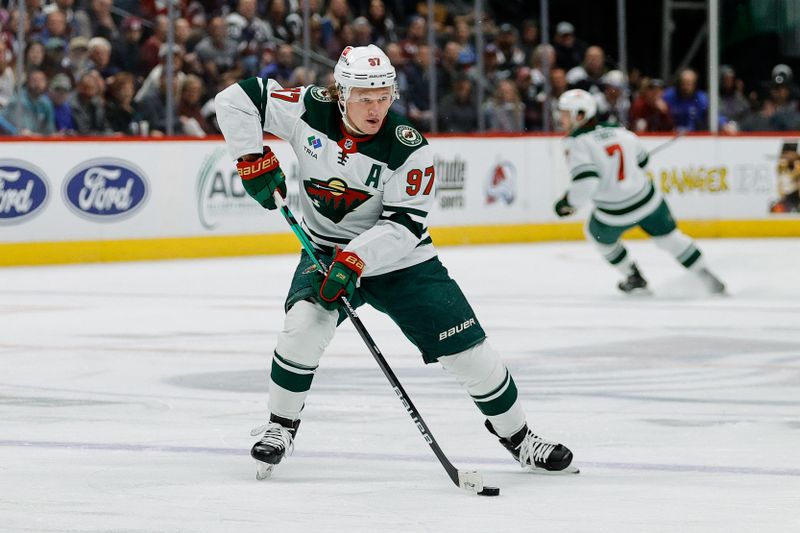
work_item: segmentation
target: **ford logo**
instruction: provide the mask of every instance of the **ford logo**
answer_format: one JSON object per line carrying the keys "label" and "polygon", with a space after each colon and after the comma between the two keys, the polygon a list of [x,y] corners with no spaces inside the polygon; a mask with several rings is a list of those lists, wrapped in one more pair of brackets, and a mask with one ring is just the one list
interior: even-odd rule
{"label": "ford logo", "polygon": [[38,168],[23,161],[8,159],[0,159],[0,224],[15,224],[35,215],[41,210],[48,200],[48,183],[43,172]]}
{"label": "ford logo", "polygon": [[116,220],[130,216],[144,204],[148,196],[149,186],[143,171],[131,163],[119,159],[105,158],[87,161],[70,171],[64,183],[64,195],[68,206],[81,216],[97,220]]}

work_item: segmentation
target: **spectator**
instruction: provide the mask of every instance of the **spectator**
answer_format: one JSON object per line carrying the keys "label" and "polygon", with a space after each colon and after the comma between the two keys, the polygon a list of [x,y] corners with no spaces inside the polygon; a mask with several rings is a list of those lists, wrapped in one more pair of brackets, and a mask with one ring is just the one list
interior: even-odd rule
{"label": "spectator", "polygon": [[290,45],[282,45],[278,48],[275,61],[265,66],[259,73],[259,77],[266,79],[275,79],[283,87],[287,87],[293,71],[295,67],[294,51]]}
{"label": "spectator", "polygon": [[0,112],[5,108],[13,96],[15,88],[15,77],[13,68],[9,64],[11,58],[11,54],[4,41],[0,41]]}
{"label": "spectator", "polygon": [[208,24],[208,36],[199,42],[194,50],[196,54],[208,81],[219,79],[221,73],[235,68],[236,64],[237,46],[236,42],[229,38],[224,20],[220,17],[213,17]]}
{"label": "spectator", "polygon": [[[111,79],[108,86],[108,97],[105,108],[106,119],[110,130],[116,133],[121,133],[127,135],[138,134],[138,116],[133,106],[133,99],[135,92],[135,80],[133,75],[128,72],[120,72]],[[137,127],[132,127],[135,122]]]}
{"label": "spectator", "polygon": [[[329,50],[337,47],[332,43],[343,27],[349,23],[351,19],[350,9],[347,0],[330,0],[327,11],[322,20],[322,43],[325,48]],[[338,48],[340,53],[342,48],[347,45],[343,45]]]}
{"label": "spectator", "polygon": [[139,50],[142,37],[143,25],[140,18],[132,16],[128,16],[122,21],[121,28],[121,38],[112,44],[112,49],[111,64],[123,71],[134,73],[139,73]]}
{"label": "spectator", "polygon": [[54,122],[55,132],[59,134],[74,134],[76,129],[72,114],[72,110],[69,103],[70,92],[72,88],[72,84],[70,78],[65,74],[61,73],[55,75],[51,81],[49,87],[49,97],[53,105],[54,113]]}
{"label": "spectator", "polygon": [[65,13],[59,10],[54,10],[47,14],[46,18],[45,28],[39,36],[39,40],[45,43],[50,39],[55,38],[61,39],[64,43],[68,42],[71,37]]}
{"label": "spectator", "polygon": [[568,22],[564,21],[557,24],[553,41],[556,52],[556,64],[560,67],[567,71],[581,64],[584,58],[587,47],[582,41],[576,39],[574,26]]}
{"label": "spectator", "polygon": [[677,85],[666,90],[663,97],[669,107],[673,122],[678,130],[687,131],[695,131],[707,129],[708,98],[706,93],[697,88],[697,73],[693,70],[687,67],[679,73]]}
{"label": "spectator", "polygon": [[441,131],[455,133],[476,131],[478,126],[478,118],[475,100],[473,94],[473,82],[466,74],[462,74],[454,79],[452,92],[446,95],[442,100],[439,107],[439,125]]}
{"label": "spectator", "polygon": [[91,30],[91,26],[90,21],[86,12],[82,10],[76,11],[73,10],[74,0],[56,0],[53,2],[43,7],[43,12],[46,16],[57,10],[63,13],[65,17],[66,24],[69,28],[71,37],[80,36],[84,37],[88,39],[92,37]]}
{"label": "spectator", "polygon": [[514,71],[525,63],[525,55],[522,49],[518,45],[518,32],[516,28],[510,24],[501,24],[495,40],[495,43],[498,48],[498,66],[499,70],[508,72],[507,77]]}
{"label": "spectator", "polygon": [[203,116],[201,110],[203,99],[203,81],[197,76],[189,74],[186,78],[181,88],[180,102],[178,108],[178,112],[182,129],[184,134],[199,137],[204,137],[209,133],[213,132]]}
{"label": "spectator", "polygon": [[25,53],[25,70],[29,73],[34,70],[43,70],[45,66],[46,50],[44,45],[40,41],[35,41],[28,44]]}
{"label": "spectator", "polygon": [[186,18],[181,17],[174,20],[174,42],[183,47],[189,54],[191,50],[187,48],[187,43],[191,34],[192,29],[191,26]]}
{"label": "spectator", "polygon": [[462,66],[458,61],[460,55],[461,49],[460,45],[453,41],[449,41],[444,45],[444,49],[437,70],[437,90],[439,95],[443,95],[453,89],[453,81],[459,74],[463,72]]}
{"label": "spectator", "polygon": [[[142,119],[148,122],[149,126],[150,135],[156,137],[162,137],[166,134],[168,118],[166,107],[167,83],[166,72],[162,72],[158,80],[158,84],[153,90],[148,92],[140,101],[136,102],[135,107]],[[181,123],[177,111],[179,106],[175,105],[173,111],[172,121],[173,127],[173,131],[177,134],[182,133]],[[176,76],[173,80],[173,100],[177,105],[179,95],[177,89],[181,83]]]}
{"label": "spectator", "polygon": [[586,51],[582,65],[570,69],[567,73],[567,81],[573,88],[577,88],[585,90],[595,95],[603,91],[602,78],[606,71],[605,62],[605,52],[600,46],[590,46]]}
{"label": "spectator", "polygon": [[[163,44],[159,52],[160,63],[152,69],[142,84],[134,99],[135,102],[139,102],[149,93],[154,93],[158,92],[159,79],[166,73],[166,63],[168,59],[168,44]],[[181,71],[183,65],[184,51],[182,47],[176,45],[173,49],[173,55],[174,77],[180,86],[183,82],[186,74]]]}
{"label": "spectator", "polygon": [[168,30],[169,20],[165,15],[160,15],[155,18],[155,23],[153,29],[153,34],[145,41],[141,47],[139,55],[140,73],[146,75],[159,64],[159,53],[163,44],[166,42]]}
{"label": "spectator", "polygon": [[111,42],[119,39],[119,33],[111,13],[112,5],[112,0],[91,0],[90,7],[88,12],[91,28],[91,34],[95,37],[102,37]]}
{"label": "spectator", "polygon": [[[569,87],[566,78],[566,73],[564,69],[559,67],[555,67],[550,70],[550,85],[551,89],[550,94],[549,105],[550,123],[553,131],[564,131],[560,119],[560,113],[558,107],[558,99]],[[540,93],[540,98],[544,109],[546,106],[545,93]]]}
{"label": "spectator", "polygon": [[111,64],[111,57],[112,47],[108,40],[102,37],[94,37],[89,42],[89,48],[88,52],[89,58],[89,62],[86,70],[96,70],[104,80],[119,72],[119,68]]}
{"label": "spectator", "polygon": [[556,67],[556,54],[555,49],[552,45],[546,44],[540,44],[533,51],[530,64],[531,68],[531,80],[534,86],[540,89],[544,87],[545,83],[545,63],[547,63],[548,70]]}
{"label": "spectator", "polygon": [[271,41],[274,37],[270,26],[256,15],[256,0],[238,0],[237,10],[226,17],[229,37],[237,43],[238,49],[243,62],[246,77],[257,72],[259,55],[262,47],[267,41]]}
{"label": "spectator", "polygon": [[372,43],[383,49],[390,43],[398,41],[394,23],[391,17],[387,16],[385,5],[383,0],[370,0],[367,15],[367,19],[372,27],[372,35],[371,37]]}
{"label": "spectator", "polygon": [[423,44],[416,47],[417,51],[413,62],[409,65],[408,76],[409,80],[408,107],[408,118],[422,131],[430,131],[431,126],[432,114],[430,108],[429,79],[430,49],[427,45]]}
{"label": "spectator", "polygon": [[351,46],[367,46],[371,44],[372,34],[372,27],[366,17],[358,17],[353,21],[352,25],[354,32],[354,39]]}
{"label": "spectator", "polygon": [[78,79],[83,72],[88,71],[89,55],[88,51],[89,41],[83,37],[75,37],[71,39],[68,48],[68,53],[63,63],[64,70],[69,74],[72,79]]}
{"label": "spectator", "polygon": [[770,97],[775,106],[775,113],[771,120],[772,128],[779,131],[795,131],[800,130],[800,114],[798,111],[797,101],[792,99],[791,95],[790,78],[782,73],[780,73],[773,78],[770,93]]}
{"label": "spectator", "polygon": [[456,20],[454,28],[454,41],[461,46],[461,51],[458,62],[467,67],[475,64],[477,60],[477,57],[472,37],[472,30],[468,22],[462,18]]}
{"label": "spectator", "polygon": [[740,128],[741,131],[768,131],[774,129],[773,121],[776,111],[775,103],[768,97],[764,99],[759,109],[750,113],[741,121]]}
{"label": "spectator", "polygon": [[520,96],[513,81],[506,79],[499,81],[493,98],[488,101],[485,106],[486,122],[489,131],[520,132],[524,131],[524,106],[520,100]]}
{"label": "spectator", "polygon": [[643,88],[632,104],[630,115],[630,128],[636,132],[658,132],[671,131],[675,128],[669,108],[663,97],[664,91],[664,84],[662,80],[654,78],[643,82]]}
{"label": "spectator", "polygon": [[316,84],[316,72],[311,68],[307,69],[301,66],[297,66],[293,71],[288,83],[288,87],[301,87]]}
{"label": "spectator", "polygon": [[269,0],[267,6],[267,12],[266,23],[270,26],[272,35],[288,43],[292,43],[302,35],[302,19],[296,14],[290,13],[286,4],[286,0]]}
{"label": "spectator", "polygon": [[45,44],[45,57],[41,67],[49,79],[56,74],[62,71],[63,67],[62,66],[67,43],[60,37],[50,37]]}
{"label": "spectator", "polygon": [[79,135],[94,135],[106,133],[109,129],[105,117],[105,109],[101,98],[96,76],[91,70],[83,74],[77,82],[75,92],[70,98],[69,102],[76,131]]}
{"label": "spectator", "polygon": [[603,92],[595,95],[598,105],[597,116],[600,121],[622,126],[627,128],[629,124],[630,100],[625,76],[620,70],[611,70],[602,77]]}
{"label": "spectator", "polygon": [[720,114],[726,117],[729,121],[740,122],[747,115],[750,110],[750,106],[743,93],[743,82],[737,79],[734,71],[730,66],[724,65],[720,67]]}
{"label": "spectator", "polygon": [[418,15],[413,15],[410,20],[405,39],[401,40],[400,44],[407,59],[412,60],[417,56],[418,48],[427,42],[427,28],[426,19]]}
{"label": "spectator", "polygon": [[531,19],[527,19],[522,22],[521,41],[520,45],[525,56],[524,63],[530,65],[532,61],[532,56],[534,51],[539,44],[540,39],[538,21]]}
{"label": "spectator", "polygon": [[[498,70],[499,60],[499,56],[497,48],[492,42],[484,47],[484,68],[483,77],[485,81],[483,98],[485,98],[495,93],[500,80],[507,78],[510,73]],[[481,74],[475,65],[468,72],[476,86],[478,86],[477,82],[478,78]]]}
{"label": "spectator", "polygon": [[524,127],[526,131],[536,131],[542,129],[542,107],[539,99],[539,95],[543,88],[537,86],[533,83],[532,70],[528,66],[523,66],[517,70],[515,77],[515,81],[519,95],[524,107]]}
{"label": "spectator", "polygon": [[399,99],[395,100],[390,108],[390,110],[406,117],[408,111],[407,106],[409,83],[407,72],[407,60],[403,54],[402,49],[398,43],[393,42],[388,44],[384,50],[390,60],[396,71],[396,83],[399,95]]}
{"label": "spectator", "polygon": [[29,135],[51,135],[55,130],[53,105],[46,94],[47,86],[47,79],[45,73],[40,70],[33,70],[28,73],[28,77],[25,85],[19,94],[12,98],[5,110],[4,116],[16,129],[12,134]]}

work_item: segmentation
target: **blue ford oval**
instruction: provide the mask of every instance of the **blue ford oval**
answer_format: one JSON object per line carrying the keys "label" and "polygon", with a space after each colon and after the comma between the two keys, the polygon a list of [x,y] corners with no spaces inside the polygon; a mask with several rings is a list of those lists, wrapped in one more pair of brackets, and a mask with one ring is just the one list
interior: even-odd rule
{"label": "blue ford oval", "polygon": [[48,182],[43,171],[24,161],[9,159],[0,159],[0,224],[13,224],[21,222],[36,215],[42,210],[48,199],[49,189]]}
{"label": "blue ford oval", "polygon": [[68,206],[80,215],[99,220],[112,220],[130,216],[145,203],[149,192],[149,186],[143,171],[131,163],[123,160],[108,158],[87,161],[70,171],[64,183],[64,195]]}

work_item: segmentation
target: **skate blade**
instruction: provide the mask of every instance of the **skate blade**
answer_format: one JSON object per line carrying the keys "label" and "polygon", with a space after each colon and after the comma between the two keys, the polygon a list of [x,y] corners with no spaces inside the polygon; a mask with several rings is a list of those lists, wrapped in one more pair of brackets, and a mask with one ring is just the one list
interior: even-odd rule
{"label": "skate blade", "polygon": [[527,467],[527,470],[536,475],[557,476],[573,474],[579,474],[580,472],[578,467],[571,464],[562,470],[556,471],[548,470],[531,466]]}
{"label": "skate blade", "polygon": [[260,481],[265,480],[271,478],[275,465],[264,463],[256,460],[257,466],[256,475],[256,479]]}
{"label": "skate blade", "polygon": [[641,297],[648,297],[653,295],[653,292],[647,287],[643,288],[637,288],[627,292],[620,289],[620,292],[624,295],[634,298]]}

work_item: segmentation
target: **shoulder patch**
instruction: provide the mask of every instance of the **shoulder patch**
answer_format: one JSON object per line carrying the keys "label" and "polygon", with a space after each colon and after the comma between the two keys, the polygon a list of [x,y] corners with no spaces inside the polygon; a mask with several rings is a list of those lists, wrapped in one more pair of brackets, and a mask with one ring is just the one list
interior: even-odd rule
{"label": "shoulder patch", "polygon": [[401,124],[396,127],[395,132],[397,139],[403,144],[410,147],[415,147],[420,145],[423,141],[422,135],[414,128],[410,126]]}
{"label": "shoulder patch", "polygon": [[317,86],[312,86],[309,90],[309,92],[314,99],[320,102],[330,102],[333,100],[328,93],[327,89]]}

